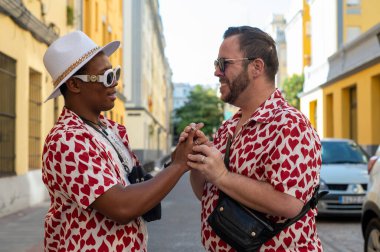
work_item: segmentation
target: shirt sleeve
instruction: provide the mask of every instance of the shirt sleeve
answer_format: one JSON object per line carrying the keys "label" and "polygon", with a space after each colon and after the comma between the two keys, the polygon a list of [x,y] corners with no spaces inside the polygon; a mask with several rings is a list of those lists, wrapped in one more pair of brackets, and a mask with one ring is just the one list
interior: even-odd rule
{"label": "shirt sleeve", "polygon": [[94,200],[119,182],[112,170],[107,158],[107,153],[94,142],[91,135],[84,131],[77,130],[70,132],[65,132],[60,136],[53,137],[47,147],[47,154],[44,160],[48,177],[48,187],[55,193],[62,193],[82,207],[87,208]]}
{"label": "shirt sleeve", "polygon": [[284,125],[279,131],[275,140],[272,148],[269,153],[268,165],[266,167],[266,172],[270,182],[275,189],[293,196],[305,202],[310,199],[314,188],[318,182],[319,178],[319,172],[321,160],[321,150],[319,138],[314,134],[314,130],[302,123],[296,124]]}

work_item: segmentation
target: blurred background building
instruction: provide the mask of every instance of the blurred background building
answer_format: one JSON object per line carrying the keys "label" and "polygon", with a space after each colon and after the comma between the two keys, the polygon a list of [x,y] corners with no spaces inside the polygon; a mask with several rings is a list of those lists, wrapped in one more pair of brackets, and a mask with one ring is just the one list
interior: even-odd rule
{"label": "blurred background building", "polygon": [[188,100],[188,96],[192,90],[193,88],[193,86],[187,83],[174,83],[173,96],[173,108],[174,110],[179,108],[185,105],[185,104]]}
{"label": "blurred background building", "polygon": [[270,25],[264,31],[271,35],[274,40],[276,44],[277,54],[278,54],[279,66],[277,74],[275,80],[276,85],[281,91],[284,79],[288,76],[287,71],[287,45],[285,36],[286,20],[283,14],[274,14],[270,21]]}
{"label": "blurred background building", "polygon": [[77,29],[82,30],[98,44],[103,45],[113,40],[122,40],[122,46],[110,59],[113,66],[122,65],[122,79],[118,82],[116,106],[106,113],[107,117],[121,124],[127,125],[131,145],[144,164],[168,152],[171,143],[170,116],[172,109],[172,94],[171,71],[164,53],[165,42],[157,0],[76,0],[58,1],[36,0],[0,0],[0,80],[0,216],[32,205],[47,199],[47,193],[41,181],[41,158],[44,139],[58,118],[64,104],[62,96],[43,104],[44,100],[53,89],[52,81],[43,64],[43,56],[48,46],[60,36]]}
{"label": "blurred background building", "polygon": [[125,105],[127,122],[126,125],[129,132],[134,132],[129,137],[133,148],[138,157],[145,162],[153,161],[170,150],[172,139],[172,134],[170,124],[172,107],[173,105],[172,98],[173,86],[171,80],[171,70],[164,52],[165,44],[165,39],[163,35],[163,29],[157,0],[124,0],[124,34],[123,41],[125,48],[123,57],[124,61],[123,68],[125,71],[124,79],[125,83],[125,94],[127,101]]}
{"label": "blurred background building", "polygon": [[376,0],[309,0],[310,18],[311,56],[310,66],[304,68],[305,79],[303,91],[300,95],[301,101],[301,111],[310,118],[313,125],[317,130],[321,137],[349,138],[355,140],[370,153],[374,153],[375,149],[380,143],[380,39],[380,17],[377,12],[380,8],[380,2]]}
{"label": "blurred background building", "polygon": [[46,104],[42,103],[53,87],[52,81],[43,64],[42,58],[48,46],[56,39],[74,28],[68,21],[68,4],[64,1],[25,1],[4,0],[0,2],[0,60],[0,184],[0,216],[41,201],[46,198],[45,188],[41,184],[41,157],[43,141],[45,137],[57,118],[59,108],[64,104],[57,99]]}

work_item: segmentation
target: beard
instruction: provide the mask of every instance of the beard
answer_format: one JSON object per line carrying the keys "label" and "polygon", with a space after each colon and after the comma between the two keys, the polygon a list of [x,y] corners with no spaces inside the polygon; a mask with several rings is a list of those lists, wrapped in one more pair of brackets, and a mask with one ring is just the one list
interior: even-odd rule
{"label": "beard", "polygon": [[247,66],[234,80],[230,81],[229,79],[225,78],[220,78],[220,83],[224,82],[229,87],[230,91],[227,95],[226,97],[222,98],[223,101],[230,104],[234,105],[234,104],[241,93],[245,91],[249,84],[249,79],[247,70]]}

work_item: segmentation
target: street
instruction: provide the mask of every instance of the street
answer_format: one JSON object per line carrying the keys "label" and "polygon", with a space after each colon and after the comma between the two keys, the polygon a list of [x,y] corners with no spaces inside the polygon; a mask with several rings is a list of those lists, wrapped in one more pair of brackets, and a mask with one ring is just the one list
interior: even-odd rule
{"label": "street", "polygon": [[[196,252],[204,251],[200,241],[200,223],[199,219],[200,211],[200,205],[193,194],[190,187],[188,174],[186,174],[162,203],[163,211],[162,220],[148,223],[149,236],[148,251],[160,252],[169,251],[183,251]],[[46,202],[35,207],[7,216],[0,218],[0,252],[35,252],[43,250],[43,219],[48,207],[48,203]],[[325,252],[358,252],[363,251],[363,240],[360,229],[360,218],[320,218],[318,221],[318,232],[321,238]]]}
{"label": "street", "polygon": [[322,241],[323,247],[325,252],[359,252],[364,251],[364,240],[361,232],[360,219],[359,217],[354,218],[346,217],[339,218],[335,217],[323,218],[317,218],[317,227],[318,233]]}
{"label": "street", "polygon": [[[204,251],[200,241],[200,231],[199,212],[200,205],[192,192],[189,182],[188,174],[186,174],[179,183],[163,202],[163,217],[161,221],[148,223],[149,235],[149,251]],[[348,217],[344,218],[331,217],[317,218],[317,223],[318,233],[322,241],[323,247],[325,252],[358,252],[363,251],[364,241],[361,233],[359,217],[353,218]]]}

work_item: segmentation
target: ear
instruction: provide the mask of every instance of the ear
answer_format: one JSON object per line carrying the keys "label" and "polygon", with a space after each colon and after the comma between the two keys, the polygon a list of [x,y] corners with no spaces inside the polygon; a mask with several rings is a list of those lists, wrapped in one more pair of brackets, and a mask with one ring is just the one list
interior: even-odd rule
{"label": "ear", "polygon": [[257,77],[265,74],[265,65],[264,61],[260,58],[256,58],[258,59],[253,60],[250,65],[251,65],[251,70],[253,74],[254,77]]}
{"label": "ear", "polygon": [[76,78],[70,77],[72,78],[69,78],[66,82],[67,89],[72,93],[79,94],[81,90],[80,85],[80,80]]}

